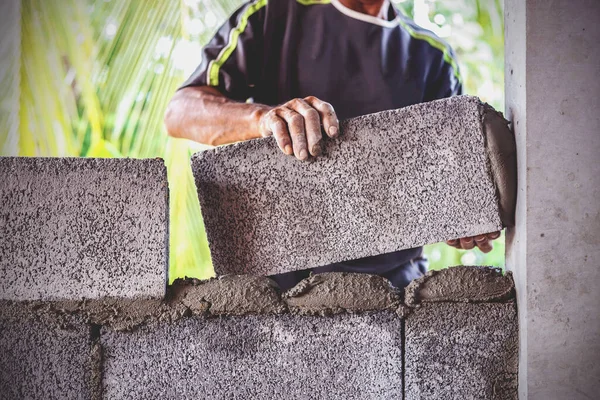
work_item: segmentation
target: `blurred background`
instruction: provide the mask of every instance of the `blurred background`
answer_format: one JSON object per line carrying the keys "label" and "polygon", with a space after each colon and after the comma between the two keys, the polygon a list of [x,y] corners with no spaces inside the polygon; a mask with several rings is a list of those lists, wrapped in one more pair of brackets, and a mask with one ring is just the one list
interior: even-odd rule
{"label": "blurred background", "polygon": [[[10,23],[0,25],[0,155],[103,157],[162,157],[167,165],[169,177],[171,212],[170,280],[184,276],[207,278],[214,274],[189,163],[190,155],[206,147],[188,141],[168,138],[162,122],[166,105],[177,88],[191,73],[200,62],[201,48],[230,13],[242,4],[240,0],[14,0],[0,3],[0,11]],[[395,0],[394,5],[421,26],[432,31],[452,45],[457,54],[466,93],[476,95],[502,112],[504,107],[503,0]],[[461,251],[439,243],[425,247],[433,269],[461,264],[504,266],[504,234],[491,253],[483,254],[479,250]]]}

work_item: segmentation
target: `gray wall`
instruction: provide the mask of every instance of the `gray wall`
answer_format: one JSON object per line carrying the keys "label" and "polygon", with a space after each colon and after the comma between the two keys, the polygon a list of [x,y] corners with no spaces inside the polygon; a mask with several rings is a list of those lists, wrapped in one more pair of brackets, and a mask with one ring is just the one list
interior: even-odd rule
{"label": "gray wall", "polygon": [[410,284],[404,304],[399,293],[382,277],[363,274],[330,273],[314,275],[282,295],[269,278],[244,275],[224,277],[208,281],[178,280],[168,288],[165,298],[144,300],[126,298],[50,301],[0,301],[0,400],[27,399],[220,399],[396,399],[415,400],[462,399],[517,400],[517,316],[512,276],[484,267],[455,267],[438,272],[433,271]]}
{"label": "gray wall", "polygon": [[507,0],[505,4],[506,39],[506,108],[509,119],[513,120],[518,145],[519,185],[516,228],[509,233],[508,266],[515,274],[520,317],[520,399],[592,399],[600,393],[600,258],[600,120],[600,46],[600,2],[595,0],[559,1]]}

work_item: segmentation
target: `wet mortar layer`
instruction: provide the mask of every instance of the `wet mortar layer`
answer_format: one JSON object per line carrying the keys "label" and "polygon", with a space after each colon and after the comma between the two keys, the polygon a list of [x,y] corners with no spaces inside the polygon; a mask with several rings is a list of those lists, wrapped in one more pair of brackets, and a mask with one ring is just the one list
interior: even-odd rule
{"label": "wet mortar layer", "polygon": [[185,317],[291,313],[305,315],[328,315],[346,312],[353,313],[381,310],[396,310],[401,317],[408,315],[410,309],[423,303],[438,302],[496,302],[514,299],[514,283],[510,273],[503,275],[500,270],[488,267],[458,266],[439,271],[430,271],[425,276],[414,281],[406,288],[403,303],[400,293],[384,278],[375,275],[352,273],[326,273],[312,275],[281,295],[276,283],[269,278],[249,275],[230,275],[203,281],[190,278],[177,280],[168,288],[165,300],[108,298],[96,300],[66,301],[38,301],[22,302],[0,301],[0,319],[17,320],[24,316],[42,319],[46,323],[61,327],[74,317],[86,323],[105,327],[119,331],[133,330],[140,326],[164,322],[170,323]]}
{"label": "wet mortar layer", "polygon": [[497,302],[510,300],[515,298],[514,281],[510,272],[503,274],[500,269],[491,267],[467,266],[458,266],[436,271],[430,271],[422,277],[411,282],[405,289],[405,304],[411,307],[417,306],[421,303],[442,302]]}
{"label": "wet mortar layer", "polygon": [[487,103],[483,103],[480,107],[481,123],[482,129],[484,133],[484,142],[489,164],[491,175],[495,185],[498,199],[499,211],[503,226],[508,227],[514,226],[515,222],[516,192],[517,194],[517,176],[516,143],[514,133],[509,126],[510,123],[504,118],[502,113],[497,111]]}
{"label": "wet mortar layer", "polygon": [[20,315],[30,314],[37,315],[50,323],[61,325],[62,320],[71,316],[76,316],[87,323],[104,326],[119,331],[133,330],[141,326],[164,322],[173,322],[185,317],[200,315],[208,316],[215,315],[276,314],[286,312],[286,306],[281,300],[276,283],[265,277],[238,275],[202,281],[195,279],[176,280],[168,289],[167,297],[163,300],[153,299],[121,299],[109,298],[96,300],[40,302],[42,301],[20,302],[0,301],[0,317],[18,319]]}
{"label": "wet mortar layer", "polygon": [[306,315],[327,315],[345,312],[361,312],[375,310],[392,310],[398,308],[400,301],[399,293],[386,278],[375,275],[355,273],[332,273],[315,274],[303,280],[296,286],[283,294],[283,298],[291,313]]}

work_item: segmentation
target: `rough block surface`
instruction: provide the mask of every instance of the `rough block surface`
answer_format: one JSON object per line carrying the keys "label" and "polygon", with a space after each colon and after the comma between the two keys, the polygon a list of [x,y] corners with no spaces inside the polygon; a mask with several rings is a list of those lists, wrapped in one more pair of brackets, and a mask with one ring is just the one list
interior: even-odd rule
{"label": "rough block surface", "polygon": [[402,398],[401,320],[392,312],[356,315],[342,314],[331,317],[296,316],[255,316],[211,318],[191,318],[151,328],[141,328],[133,332],[119,332],[107,331],[102,333],[104,396],[111,399],[170,399],[193,398],[230,399],[381,399]]}
{"label": "rough block surface", "polygon": [[518,343],[517,317],[515,303],[424,303],[415,311],[409,315],[405,322],[405,400],[450,399],[465,399],[506,400],[517,399]]}
{"label": "rough block surface", "polygon": [[33,400],[68,399],[93,399],[94,388],[92,346],[90,338],[90,327],[71,318],[64,318],[62,327],[55,322],[26,316],[11,318],[0,317],[0,400],[29,399]]}
{"label": "rough block surface", "polygon": [[488,160],[481,120],[482,105],[476,97],[462,96],[354,118],[342,123],[342,136],[334,140],[325,140],[323,155],[304,163],[280,152],[273,138],[260,139],[204,151],[193,156],[192,164],[215,270],[218,274],[241,273],[270,274],[317,267],[337,262],[401,250],[444,240],[496,231],[502,228],[497,195]]}
{"label": "rough block surface", "polygon": [[0,158],[0,266],[0,299],[19,300],[75,299],[106,297],[147,298],[164,296],[168,261],[168,190],[166,169],[162,160],[50,158]]}

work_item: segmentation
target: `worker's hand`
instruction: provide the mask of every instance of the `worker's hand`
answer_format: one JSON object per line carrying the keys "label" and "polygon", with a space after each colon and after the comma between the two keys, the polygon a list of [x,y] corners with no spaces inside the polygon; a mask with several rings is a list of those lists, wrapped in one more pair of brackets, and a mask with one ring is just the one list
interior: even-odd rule
{"label": "worker's hand", "polygon": [[322,135],[321,126],[329,137],[336,137],[339,133],[339,122],[332,105],[312,96],[301,99],[297,98],[272,108],[261,116],[259,126],[260,132],[263,137],[274,136],[280,149],[287,155],[293,155],[300,160],[306,160],[309,155],[316,156],[320,155],[322,151]]}
{"label": "worker's hand", "polygon": [[500,237],[500,231],[491,233],[470,237],[463,238],[446,241],[447,244],[453,247],[460,249],[468,250],[472,249],[476,246],[484,253],[490,252],[493,248],[492,241]]}

